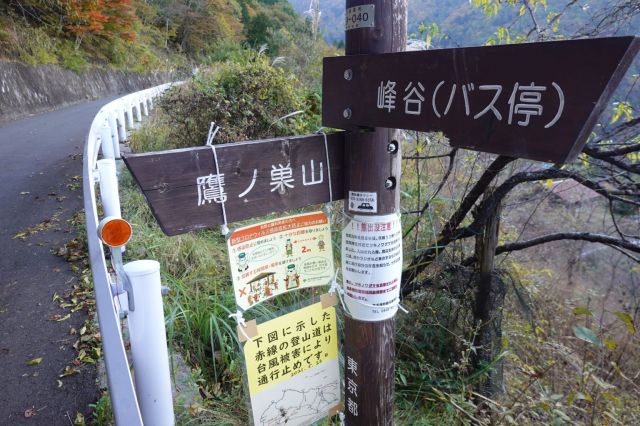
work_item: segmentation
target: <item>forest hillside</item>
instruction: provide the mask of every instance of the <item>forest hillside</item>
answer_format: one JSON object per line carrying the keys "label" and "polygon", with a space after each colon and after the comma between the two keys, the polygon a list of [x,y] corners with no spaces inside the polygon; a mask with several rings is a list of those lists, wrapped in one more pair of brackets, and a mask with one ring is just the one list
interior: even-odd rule
{"label": "forest hillside", "polygon": [[[503,8],[499,7],[500,3],[513,4],[521,2],[509,1],[455,0],[442,1],[436,0],[408,0],[408,26],[410,36],[417,37],[428,30],[441,40],[439,47],[452,47],[478,45],[493,37],[497,27],[507,28],[514,34],[525,28],[522,22],[517,22],[517,18],[525,13],[525,6]],[[581,1],[568,2],[559,0],[550,0],[545,2],[547,7],[536,7],[535,14],[541,22],[552,19],[559,14],[563,14],[557,23],[562,29],[563,34],[583,33],[587,35],[593,30],[604,10],[614,7],[614,2],[607,0]],[[343,25],[345,5],[343,0],[320,0],[319,5],[321,13],[320,22],[320,30],[328,42],[339,44],[344,40]],[[637,33],[640,26],[640,20],[636,17],[626,25],[611,26],[608,30],[609,35],[627,35]],[[309,8],[310,0],[290,0],[295,10],[303,15]],[[633,2],[628,2],[631,8]]]}
{"label": "forest hillside", "polygon": [[141,72],[178,67],[188,69],[194,64],[204,64],[220,60],[243,46],[257,48],[264,44],[268,45],[270,56],[294,47],[308,30],[308,24],[297,14],[286,0],[149,0],[82,1],[78,0],[45,1],[41,0],[8,0],[0,3],[0,59],[16,60],[29,64],[57,64],[78,72],[93,64],[110,66],[114,68]]}

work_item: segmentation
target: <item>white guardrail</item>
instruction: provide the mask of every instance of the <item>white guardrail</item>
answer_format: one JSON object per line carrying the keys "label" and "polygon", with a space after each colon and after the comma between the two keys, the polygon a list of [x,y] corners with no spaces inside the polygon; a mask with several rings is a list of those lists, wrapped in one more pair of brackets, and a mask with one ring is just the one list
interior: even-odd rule
{"label": "white guardrail", "polygon": [[[139,260],[123,265],[122,260],[123,243],[117,243],[109,248],[109,263],[105,255],[106,238],[98,236],[108,222],[121,217],[116,166],[116,162],[120,157],[119,143],[127,138],[126,130],[134,128],[134,121],[139,122],[153,107],[153,99],[161,94],[173,84],[165,84],[124,96],[103,106],[92,122],[84,149],[83,168],[83,188],[87,235],[98,317],[110,396],[116,424],[129,426],[142,425],[174,425],[174,420],[169,365],[158,262],[150,260]],[[132,377],[123,340],[120,321],[126,317],[128,321],[135,386]],[[105,217],[99,219],[96,192],[97,184]],[[101,151],[102,159],[97,159]]]}

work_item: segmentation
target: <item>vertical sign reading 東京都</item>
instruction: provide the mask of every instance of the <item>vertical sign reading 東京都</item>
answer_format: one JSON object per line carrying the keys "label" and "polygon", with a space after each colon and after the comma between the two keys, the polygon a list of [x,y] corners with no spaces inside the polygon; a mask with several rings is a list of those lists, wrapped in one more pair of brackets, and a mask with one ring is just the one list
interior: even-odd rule
{"label": "vertical sign reading \u6771\u4eac\u90fd", "polygon": [[321,212],[315,212],[285,217],[238,229],[231,236],[228,241],[228,246],[235,297],[237,305],[244,310],[272,297],[292,290],[328,284],[334,273],[333,256],[329,221],[327,215]]}
{"label": "vertical sign reading \u6771\u4eac\u90fd", "polygon": [[335,409],[340,403],[340,377],[338,357],[336,322],[336,311],[333,306],[323,307],[323,303],[316,303],[271,320],[257,326],[258,334],[245,344],[243,350],[245,359],[253,420],[254,425],[267,426],[284,426],[307,425],[334,413]]}

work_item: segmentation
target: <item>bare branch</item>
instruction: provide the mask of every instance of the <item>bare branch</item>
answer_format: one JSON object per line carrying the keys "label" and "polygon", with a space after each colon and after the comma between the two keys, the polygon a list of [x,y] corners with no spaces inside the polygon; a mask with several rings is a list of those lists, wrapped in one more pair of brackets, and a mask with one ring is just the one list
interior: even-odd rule
{"label": "bare branch", "polygon": [[631,251],[635,253],[640,253],[640,244],[622,240],[607,235],[585,232],[564,232],[562,233],[550,234],[524,241],[504,244],[496,248],[496,254],[521,250],[546,243],[563,240],[573,240],[599,243],[624,249]]}
{"label": "bare branch", "polygon": [[[429,206],[432,200],[434,199],[444,186],[449,177],[452,172],[456,155],[458,150],[457,148],[453,148],[446,156],[449,157],[449,163],[447,169],[434,193],[432,194],[423,206],[420,211],[411,213],[418,213],[421,217],[421,215],[425,213]],[[420,216],[418,219],[404,232],[403,237],[405,237],[416,227],[420,220]]]}
{"label": "bare branch", "polygon": [[499,156],[491,163],[459,205],[458,209],[451,217],[444,227],[440,234],[436,244],[423,252],[413,260],[409,266],[403,273],[401,282],[402,286],[414,280],[438,255],[448,244],[455,240],[464,237],[458,237],[455,232],[468,213],[498,174],[509,164],[516,159],[504,156]]}
{"label": "bare branch", "polygon": [[[499,156],[485,172],[454,214],[438,237],[436,244],[423,252],[415,258],[403,273],[401,283],[403,287],[415,279],[451,242],[477,235],[481,233],[491,213],[496,207],[508,194],[514,188],[521,183],[551,179],[564,178],[570,178],[591,189],[609,200],[616,200],[631,204],[640,206],[640,202],[627,199],[614,195],[599,183],[573,172],[556,168],[518,173],[512,176],[496,188],[489,197],[485,198],[475,210],[475,218],[471,224],[463,228],[458,227],[478,198],[485,191],[493,178],[482,179],[495,173],[493,177],[508,164],[506,158],[496,165],[500,158]],[[622,242],[631,246],[618,246],[634,251],[631,247],[639,247],[633,243]],[[637,194],[630,192],[624,192],[624,195],[632,196]],[[614,241],[621,241],[614,238],[604,236]],[[598,234],[582,233],[582,235],[600,235]],[[578,234],[564,233],[563,235],[580,235]],[[471,204],[469,198],[474,198]],[[483,186],[478,187],[481,181]],[[496,168],[491,170],[492,165]]]}

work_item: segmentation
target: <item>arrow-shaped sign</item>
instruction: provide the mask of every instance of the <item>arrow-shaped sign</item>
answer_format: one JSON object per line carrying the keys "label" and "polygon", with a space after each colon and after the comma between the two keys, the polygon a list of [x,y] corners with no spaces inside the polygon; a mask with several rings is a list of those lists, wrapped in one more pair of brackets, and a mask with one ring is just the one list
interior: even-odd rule
{"label": "arrow-shaped sign", "polygon": [[163,231],[169,236],[222,224],[233,222],[344,198],[343,191],[344,132],[325,135],[321,134],[253,141],[139,154],[125,155],[124,160],[140,187]]}
{"label": "arrow-shaped sign", "polygon": [[583,148],[598,118],[639,49],[640,41],[634,37],[607,38],[380,54],[359,55],[325,58],[323,76],[323,125],[337,128],[350,129],[357,127],[383,127],[425,131],[443,131],[453,146],[523,158],[560,163],[573,160]]}

